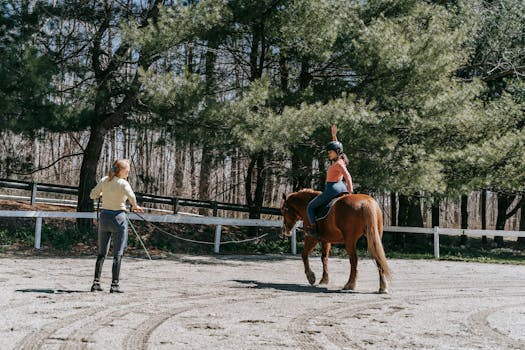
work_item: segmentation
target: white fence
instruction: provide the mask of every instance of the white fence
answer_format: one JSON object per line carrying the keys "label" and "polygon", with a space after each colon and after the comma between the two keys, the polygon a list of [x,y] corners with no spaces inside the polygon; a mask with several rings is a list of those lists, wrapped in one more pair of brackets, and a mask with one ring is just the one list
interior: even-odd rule
{"label": "white fence", "polygon": [[[228,218],[204,216],[166,215],[142,214],[140,215],[150,222],[165,223],[172,223],[202,225],[211,225],[216,226],[214,241],[214,252],[218,254],[220,250],[222,226],[261,227],[282,227],[282,220],[267,220],[245,219]],[[394,226],[385,226],[383,231],[390,232],[426,234],[432,234],[434,238],[434,254],[436,258],[440,258],[439,243],[439,235],[445,235],[458,236],[463,235],[477,237],[484,236],[521,237],[525,237],[525,231],[476,230],[470,229],[455,229],[435,227],[431,228],[404,227]],[[44,211],[20,211],[0,210],[0,217],[36,218],[35,233],[35,248],[40,250],[41,241],[42,218],[76,218],[96,219],[96,212],[66,212]],[[292,254],[297,254],[296,228],[302,226],[300,221],[292,231],[291,244]],[[129,213],[129,219],[142,221],[142,219],[133,213]]]}
{"label": "white fence", "polygon": [[[222,226],[268,227],[280,227],[283,221],[271,220],[241,219],[204,216],[168,215],[140,214],[143,218],[151,222],[160,223],[172,223],[202,225],[211,225],[216,226],[214,242],[214,252],[219,253],[221,240]],[[0,210],[0,217],[23,218],[36,218],[35,233],[35,241],[34,245],[36,249],[40,249],[41,245],[41,237],[42,219],[44,218],[97,219],[97,212],[67,212],[45,211],[22,211]],[[134,220],[143,221],[143,219],[133,213],[128,213],[129,220]],[[292,239],[292,253],[296,255],[296,249],[295,230]]]}

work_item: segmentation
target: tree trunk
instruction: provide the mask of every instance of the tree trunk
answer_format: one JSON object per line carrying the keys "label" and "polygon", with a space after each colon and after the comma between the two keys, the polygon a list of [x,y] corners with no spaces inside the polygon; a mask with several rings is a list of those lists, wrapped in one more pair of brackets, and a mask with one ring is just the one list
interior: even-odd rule
{"label": "tree trunk", "polygon": [[[440,225],[440,203],[441,199],[436,195],[434,195],[432,199],[431,206],[431,223],[432,227],[439,227]],[[434,237],[431,235],[427,235],[427,243],[433,246],[434,242]]]}
{"label": "tree trunk", "polygon": [[[521,201],[520,212],[520,217],[519,230],[521,231],[525,231],[525,201],[523,200]],[[517,241],[522,244],[525,244],[525,237],[518,237]]]}
{"label": "tree trunk", "polygon": [[391,226],[397,226],[397,198],[396,191],[395,193],[394,191],[390,193],[390,199],[391,213],[390,218],[391,216]]}
{"label": "tree trunk", "polygon": [[[92,188],[97,184],[97,168],[105,137],[107,130],[94,124],[91,128],[90,136],[86,148],[85,148],[81,166],[78,193],[77,212],[91,212],[94,210],[92,201],[89,196]],[[93,223],[91,219],[77,219],[77,226],[84,229],[91,228]]]}
{"label": "tree trunk", "polygon": [[190,194],[191,199],[196,197],[196,192],[197,188],[196,179],[197,174],[196,171],[196,165],[194,144],[192,141],[189,146],[190,160],[190,190],[191,196]]}
{"label": "tree trunk", "polygon": [[423,227],[423,220],[421,210],[420,198],[418,192],[412,196],[407,196],[399,193],[399,209],[398,222],[399,226],[418,227]]}
{"label": "tree trunk", "polygon": [[[408,226],[409,206],[408,197],[402,194],[398,194],[398,201],[399,205],[398,212],[397,222],[399,226]],[[406,242],[406,233],[394,233],[393,240],[394,244],[398,247],[404,247]]]}
{"label": "tree trunk", "polygon": [[[245,187],[246,191],[246,201],[249,208],[249,219],[260,219],[261,209],[263,204],[264,198],[265,170],[264,172],[264,154],[261,152],[257,154],[252,156],[248,167],[248,171],[246,179]],[[252,189],[253,175],[254,171],[256,176],[256,187],[254,192],[252,195]]]}
{"label": "tree trunk", "polygon": [[[498,209],[496,223],[496,230],[504,230],[505,228],[506,221],[508,217],[507,215],[507,211],[510,206],[514,200],[516,196],[515,195],[511,195],[504,193],[498,193],[497,199],[497,203]],[[495,236],[494,239],[498,247],[503,247],[503,236]]]}
{"label": "tree trunk", "polygon": [[311,158],[309,163],[308,158],[304,156],[310,153],[300,147],[292,149],[292,168],[291,172],[293,191],[298,191],[302,189],[309,188],[312,186],[311,181]]}
{"label": "tree trunk", "polygon": [[439,227],[440,225],[440,199],[436,197],[434,197],[432,203],[431,211],[432,221],[432,227]]}
{"label": "tree trunk", "polygon": [[[468,227],[468,195],[463,194],[462,196],[461,194],[461,228],[463,229],[467,229]],[[460,238],[460,244],[462,245],[466,245],[467,241],[467,236],[465,235],[461,235]]]}
{"label": "tree trunk", "polygon": [[[423,220],[419,195],[419,193],[416,193],[412,196],[407,196],[403,194],[398,195],[399,201],[398,226],[415,227],[423,227]],[[399,245],[399,244],[404,247],[407,242],[408,237],[412,243],[417,242],[424,244],[423,241],[418,240],[425,237],[414,234],[396,234],[395,236],[394,242]]]}
{"label": "tree trunk", "polygon": [[[203,200],[209,200],[209,192],[211,173],[212,166],[213,160],[213,155],[208,145],[204,144],[202,151],[202,155],[200,169],[198,199]],[[208,209],[202,208],[198,210],[200,215],[208,215]]]}
{"label": "tree trunk", "polygon": [[280,83],[280,86],[283,91],[287,92],[288,90],[289,74],[289,70],[286,63],[286,58],[281,54],[279,62]]}
{"label": "tree trunk", "polygon": [[[487,212],[486,208],[487,196],[487,190],[483,189],[481,193],[481,205],[480,203],[481,209],[481,226],[482,230],[486,230],[487,228]],[[482,244],[487,244],[487,236],[483,234],[482,239]]]}
{"label": "tree trunk", "polygon": [[[198,193],[199,199],[209,199],[209,192],[212,166],[214,159],[212,149],[205,139],[203,143],[199,181],[199,188]],[[216,60],[216,54],[214,50],[208,49],[205,55],[205,74],[206,104],[206,108],[212,109],[216,102],[215,98],[216,82],[215,66]],[[199,215],[208,215],[209,211],[202,207],[199,211]],[[215,48],[216,44],[215,40],[211,40],[208,45]]]}
{"label": "tree trunk", "polygon": [[185,147],[183,147],[182,143],[178,143],[177,148],[175,152],[175,160],[174,183],[175,196],[183,196],[184,194],[183,188],[184,184],[184,180],[185,158]]}
{"label": "tree trunk", "polygon": [[301,69],[299,75],[299,88],[302,92],[303,91],[309,86],[313,78],[311,72],[308,70],[310,70],[310,66],[309,61],[305,58],[303,58],[301,62]]}

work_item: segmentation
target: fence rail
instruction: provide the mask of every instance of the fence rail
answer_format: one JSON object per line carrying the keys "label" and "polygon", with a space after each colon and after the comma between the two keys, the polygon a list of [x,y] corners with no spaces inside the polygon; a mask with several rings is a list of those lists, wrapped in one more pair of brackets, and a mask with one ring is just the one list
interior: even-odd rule
{"label": "fence rail", "polygon": [[[220,253],[220,246],[222,230],[222,226],[260,227],[280,227],[283,223],[279,220],[244,219],[202,216],[170,215],[141,214],[142,217],[150,222],[161,223],[187,224],[198,225],[209,225],[216,226],[214,241],[214,253]],[[22,211],[0,210],[0,217],[21,218],[36,218],[34,247],[37,249],[41,249],[41,236],[42,222],[43,218],[97,219],[97,212],[67,212],[45,211]],[[134,213],[128,213],[129,220],[134,220],[143,221],[143,219]],[[292,237],[292,245],[291,249],[293,254],[296,254],[296,240]],[[293,234],[295,235],[295,229]]]}
{"label": "fence rail", "polygon": [[[147,194],[136,192],[137,200],[141,203],[149,203],[169,205],[172,206],[174,215],[178,213],[180,207],[189,207],[209,209],[213,211],[213,216],[217,216],[217,210],[223,210],[237,212],[250,212],[250,207],[246,205],[207,200],[200,200],[176,197],[163,196]],[[42,192],[59,194],[78,195],[78,188],[74,186],[59,185],[7,179],[0,179],[0,188],[5,188],[25,190],[31,192],[30,201],[31,206],[37,202],[37,192]],[[277,215],[281,215],[280,210],[276,208],[261,207],[261,214]]]}
{"label": "fence rail", "polygon": [[[220,247],[222,226],[261,227],[278,227],[282,226],[282,220],[241,219],[203,216],[162,215],[148,214],[140,214],[148,221],[159,223],[172,223],[200,225],[209,225],[216,226],[214,241],[214,253],[220,253]],[[384,231],[389,232],[424,234],[432,234],[434,238],[434,254],[435,258],[440,258],[439,243],[439,235],[448,235],[457,236],[462,235],[478,237],[483,235],[490,236],[515,237],[525,237],[525,231],[476,230],[466,229],[456,229],[435,227],[433,228],[425,228],[390,226],[385,226]],[[23,218],[36,218],[35,233],[35,248],[40,250],[41,244],[41,231],[43,218],[79,218],[96,219],[96,213],[92,212],[66,212],[44,211],[20,211],[0,210],[0,217]],[[292,254],[297,254],[297,237],[296,230],[303,224],[299,221],[292,231],[291,244],[291,250]],[[129,213],[129,219],[142,221],[142,218],[133,213]]]}

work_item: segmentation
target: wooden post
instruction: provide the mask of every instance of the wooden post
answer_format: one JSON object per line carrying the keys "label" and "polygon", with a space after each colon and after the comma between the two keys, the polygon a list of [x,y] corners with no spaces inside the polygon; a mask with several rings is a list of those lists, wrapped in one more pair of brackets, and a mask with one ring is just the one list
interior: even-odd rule
{"label": "wooden post", "polygon": [[434,234],[434,254],[436,259],[439,259],[440,257],[439,238],[439,227],[436,226],[432,229],[434,229],[433,236]]}
{"label": "wooden post", "polygon": [[217,225],[216,227],[214,245],[214,253],[217,254],[220,252],[221,233],[222,227],[221,225]]}
{"label": "wooden post", "polygon": [[35,234],[34,248],[39,249],[41,248],[41,237],[42,221],[42,217],[37,217],[36,219]]}
{"label": "wooden post", "polygon": [[36,181],[31,184],[31,194],[30,205],[35,205],[36,201],[37,185]]}

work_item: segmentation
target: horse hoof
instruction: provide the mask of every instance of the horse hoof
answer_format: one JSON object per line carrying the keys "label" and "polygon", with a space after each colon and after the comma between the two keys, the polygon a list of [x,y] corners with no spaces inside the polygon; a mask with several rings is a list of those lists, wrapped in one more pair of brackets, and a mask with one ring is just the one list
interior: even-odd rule
{"label": "horse hoof", "polygon": [[327,285],[329,281],[328,278],[322,278],[319,283],[321,285]]}
{"label": "horse hoof", "polygon": [[315,283],[316,278],[314,273],[312,272],[306,274],[307,276],[308,282],[311,284],[309,285],[314,285]]}
{"label": "horse hoof", "polygon": [[350,285],[346,285],[343,287],[343,291],[344,290],[354,291],[355,289],[355,284],[354,286]]}
{"label": "horse hoof", "polygon": [[382,289],[379,289],[378,293],[381,294],[389,294],[389,290],[386,288]]}

